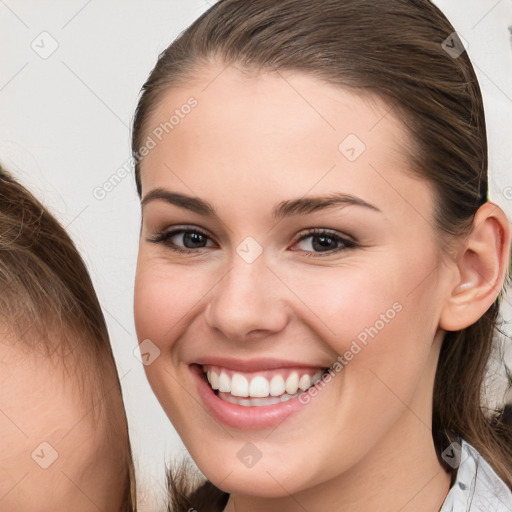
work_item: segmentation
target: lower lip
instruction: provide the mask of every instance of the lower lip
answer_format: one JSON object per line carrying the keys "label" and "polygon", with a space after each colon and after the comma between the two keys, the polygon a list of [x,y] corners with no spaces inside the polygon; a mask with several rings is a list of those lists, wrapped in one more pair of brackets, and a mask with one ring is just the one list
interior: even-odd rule
{"label": "lower lip", "polygon": [[206,380],[201,367],[197,365],[191,365],[190,368],[197,382],[198,390],[202,400],[209,411],[217,420],[226,425],[240,429],[256,430],[275,427],[284,421],[288,417],[296,413],[306,406],[299,401],[298,397],[276,404],[264,406],[244,406],[230,403],[219,398],[212,389]]}

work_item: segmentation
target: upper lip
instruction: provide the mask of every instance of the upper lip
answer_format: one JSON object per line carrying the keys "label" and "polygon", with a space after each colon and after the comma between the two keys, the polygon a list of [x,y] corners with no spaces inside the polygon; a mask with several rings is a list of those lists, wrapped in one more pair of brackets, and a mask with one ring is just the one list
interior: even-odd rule
{"label": "upper lip", "polygon": [[311,368],[316,369],[321,368],[325,368],[329,366],[323,364],[313,365],[309,363],[271,358],[265,358],[243,359],[238,358],[214,356],[210,357],[205,356],[201,358],[196,359],[193,363],[201,366],[208,365],[216,366],[236,371],[247,372],[253,372],[285,368]]}

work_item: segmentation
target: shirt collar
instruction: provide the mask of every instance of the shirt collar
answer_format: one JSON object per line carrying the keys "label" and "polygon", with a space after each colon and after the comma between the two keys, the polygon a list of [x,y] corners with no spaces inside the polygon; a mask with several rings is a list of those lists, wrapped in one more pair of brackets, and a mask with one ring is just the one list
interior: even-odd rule
{"label": "shirt collar", "polygon": [[455,481],[451,487],[440,511],[441,512],[512,512],[512,492],[475,448],[462,439],[460,444],[454,441],[443,453],[448,452],[458,466]]}

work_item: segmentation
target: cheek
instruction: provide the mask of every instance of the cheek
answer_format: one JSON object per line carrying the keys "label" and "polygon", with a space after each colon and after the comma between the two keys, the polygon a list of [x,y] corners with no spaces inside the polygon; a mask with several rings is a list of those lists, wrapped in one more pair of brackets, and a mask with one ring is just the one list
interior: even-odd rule
{"label": "cheek", "polygon": [[138,263],[135,282],[134,299],[134,308],[135,324],[139,342],[149,339],[162,350],[168,348],[172,343],[188,325],[190,318],[199,304],[201,299],[212,286],[209,275],[194,268],[176,267],[154,259],[147,259],[141,256]]}
{"label": "cheek", "polygon": [[293,291],[300,300],[296,302],[297,311],[302,310],[304,314],[298,313],[304,318],[310,318],[321,338],[325,340],[340,354],[345,350],[348,343],[380,320],[381,315],[390,310],[389,316],[394,316],[393,305],[399,297],[397,282],[386,277],[378,266],[364,264],[364,262],[355,262],[338,268],[322,268],[310,269],[306,272],[291,272],[282,279],[293,284]]}
{"label": "cheek", "polygon": [[[363,389],[368,386],[368,377],[375,381],[375,376],[367,372],[371,370],[406,389],[415,381],[427,356],[438,325],[440,300],[437,274],[431,270],[435,267],[435,255],[425,255],[421,258],[407,258],[394,254],[376,258],[372,256],[372,263],[354,260],[344,267],[315,269],[301,274],[291,273],[285,277],[286,282],[294,282],[294,291],[304,305],[296,304],[303,311],[302,318],[309,318],[311,325],[321,339],[339,355],[347,378],[359,382]],[[408,361],[407,368],[396,371],[404,360]]]}
{"label": "cheek", "polygon": [[[146,257],[142,252],[138,259],[134,293],[134,316],[137,335],[140,344],[146,343],[146,349],[151,359],[143,365],[149,383],[155,395],[178,431],[182,423],[182,411],[190,412],[189,396],[177,382],[183,383],[188,376],[180,360],[180,353],[177,342],[187,330],[193,330],[199,308],[203,308],[204,298],[219,279],[215,275],[192,266],[174,265],[153,257]],[[144,352],[142,344],[140,352]]]}

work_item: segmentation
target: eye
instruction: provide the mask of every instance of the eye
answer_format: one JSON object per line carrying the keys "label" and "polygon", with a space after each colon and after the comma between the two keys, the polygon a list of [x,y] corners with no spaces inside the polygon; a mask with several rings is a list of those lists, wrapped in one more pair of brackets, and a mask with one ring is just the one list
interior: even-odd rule
{"label": "eye", "polygon": [[215,245],[207,234],[197,229],[191,229],[179,228],[158,233],[149,239],[150,242],[155,243],[160,243],[166,245],[168,248],[177,252],[196,252],[195,250],[213,246]]}
{"label": "eye", "polygon": [[335,232],[328,230],[315,228],[302,235],[294,245],[300,250],[311,254],[305,254],[308,256],[319,256],[319,253],[329,253],[329,254],[356,247],[356,242],[346,237],[340,235]]}

